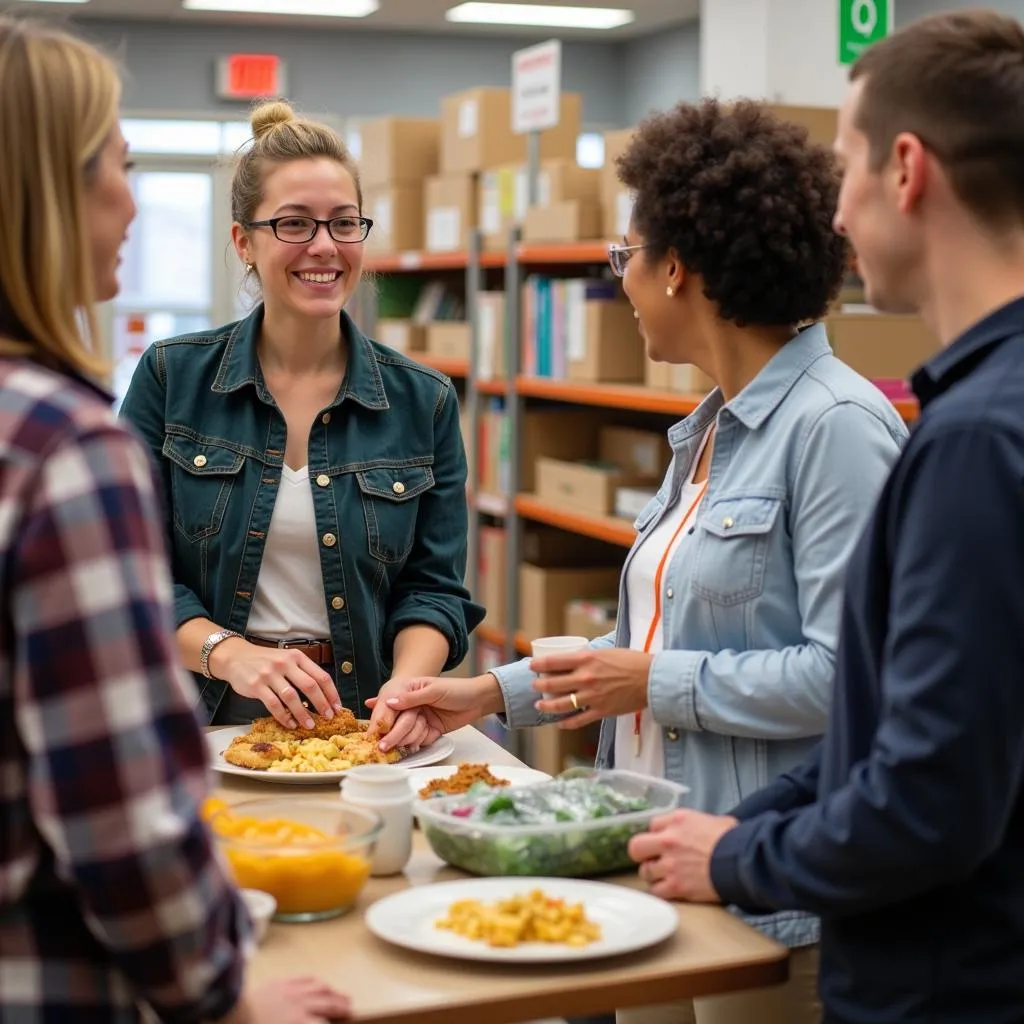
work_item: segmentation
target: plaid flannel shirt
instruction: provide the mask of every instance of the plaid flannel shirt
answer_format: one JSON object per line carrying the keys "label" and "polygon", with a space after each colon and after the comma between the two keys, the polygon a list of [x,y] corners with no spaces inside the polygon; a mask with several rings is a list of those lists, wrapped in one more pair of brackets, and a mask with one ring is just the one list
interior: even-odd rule
{"label": "plaid flannel shirt", "polygon": [[84,1024],[137,1021],[145,1004],[163,1021],[186,1023],[223,1017],[238,1000],[250,938],[250,921],[197,813],[208,786],[206,751],[195,711],[195,685],[179,664],[174,635],[172,589],[154,480],[146,449],[111,415],[108,397],[88,383],[19,359],[0,359],[0,1024]]}

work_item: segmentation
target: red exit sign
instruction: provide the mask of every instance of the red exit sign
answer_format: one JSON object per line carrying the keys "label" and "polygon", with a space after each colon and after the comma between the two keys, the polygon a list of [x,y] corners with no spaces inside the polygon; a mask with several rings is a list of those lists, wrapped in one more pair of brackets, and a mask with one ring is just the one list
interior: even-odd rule
{"label": "red exit sign", "polygon": [[286,93],[283,61],[275,55],[263,54],[233,54],[218,61],[217,92],[218,98],[232,100],[249,100],[281,97]]}

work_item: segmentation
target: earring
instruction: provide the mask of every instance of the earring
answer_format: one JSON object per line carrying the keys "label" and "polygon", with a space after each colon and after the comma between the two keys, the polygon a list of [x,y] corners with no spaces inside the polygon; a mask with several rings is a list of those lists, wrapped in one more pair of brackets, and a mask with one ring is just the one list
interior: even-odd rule
{"label": "earring", "polygon": [[669,285],[666,290],[666,295],[671,298],[675,297],[676,291],[673,286]]}
{"label": "earring", "polygon": [[254,264],[248,261],[245,265],[245,274],[247,275],[251,274],[254,270]]}

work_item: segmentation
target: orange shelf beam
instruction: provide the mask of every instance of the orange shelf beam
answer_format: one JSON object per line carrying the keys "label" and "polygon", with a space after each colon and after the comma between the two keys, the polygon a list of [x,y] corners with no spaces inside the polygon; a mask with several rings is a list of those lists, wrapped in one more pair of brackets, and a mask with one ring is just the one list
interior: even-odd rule
{"label": "orange shelf beam", "polygon": [[590,384],[544,378],[520,377],[517,381],[517,392],[524,396],[580,404],[676,415],[689,415],[699,404],[704,396],[654,390],[638,385]]}
{"label": "orange shelf beam", "polygon": [[477,381],[476,385],[477,391],[481,394],[492,396],[505,396],[507,389],[507,384],[506,380],[496,379],[494,380],[483,380]]}
{"label": "orange shelf beam", "polygon": [[520,517],[624,547],[631,547],[636,535],[631,523],[620,518],[586,513],[548,503],[530,494],[519,494],[515,500],[515,507]]}
{"label": "orange shelf beam", "polygon": [[469,365],[468,360],[431,354],[427,352],[408,352],[407,355],[412,359],[422,364],[445,374],[450,377],[460,378],[467,377],[469,372]]}
{"label": "orange shelf beam", "polygon": [[[482,625],[476,628],[475,634],[479,639],[499,647],[504,647],[506,639],[506,632],[498,628],[486,625]],[[531,645],[525,634],[517,631],[514,642],[515,649],[519,654],[527,655],[531,654]]]}
{"label": "orange shelf beam", "polygon": [[[468,263],[468,253],[463,250],[447,252],[431,252],[409,251],[397,253],[371,255],[366,258],[365,265],[366,269],[376,273],[408,273],[437,270],[464,270]],[[487,268],[504,267],[508,259],[503,251],[481,253],[480,262],[481,266]]]}
{"label": "orange shelf beam", "polygon": [[517,251],[520,263],[536,265],[565,264],[586,264],[608,262],[608,243],[599,241],[588,242],[566,243],[559,244],[527,243],[520,246]]}

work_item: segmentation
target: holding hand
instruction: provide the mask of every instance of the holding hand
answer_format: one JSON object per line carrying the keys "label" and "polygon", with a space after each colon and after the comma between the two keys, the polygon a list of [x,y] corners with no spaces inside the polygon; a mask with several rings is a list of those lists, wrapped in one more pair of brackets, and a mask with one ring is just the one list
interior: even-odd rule
{"label": "holding hand", "polygon": [[494,676],[487,674],[472,678],[427,677],[392,679],[381,688],[379,695],[365,702],[372,709],[371,726],[386,734],[378,746],[384,752],[399,747],[420,747],[432,743],[442,735],[504,709],[500,688]]}
{"label": "holding hand", "polygon": [[563,729],[578,729],[600,720],[642,710],[647,706],[647,687],[653,656],[648,653],[621,648],[608,648],[549,655],[531,660],[530,668],[540,676],[533,684],[534,691],[550,695],[552,699],[538,701],[535,708],[542,713],[573,715],[557,724]]}
{"label": "holding hand", "polygon": [[629,843],[628,854],[640,864],[640,876],[650,885],[651,893],[664,899],[679,899],[695,902],[717,903],[721,901],[712,884],[710,872],[711,857],[720,837],[738,825],[734,817],[713,815],[690,810],[681,809],[653,820],[649,832],[634,836]]}
{"label": "holding hand", "polygon": [[240,637],[233,637],[219,643],[210,654],[209,667],[214,677],[226,681],[239,696],[259,700],[283,727],[294,730],[299,724],[308,729],[314,726],[309,710],[302,705],[304,696],[320,715],[329,720],[343,707],[332,677],[302,652],[294,649],[265,647],[252,644]]}
{"label": "holding hand", "polygon": [[315,977],[297,977],[267,983],[242,1000],[221,1024],[330,1024],[335,1021],[348,1019],[351,1011],[348,998]]}

